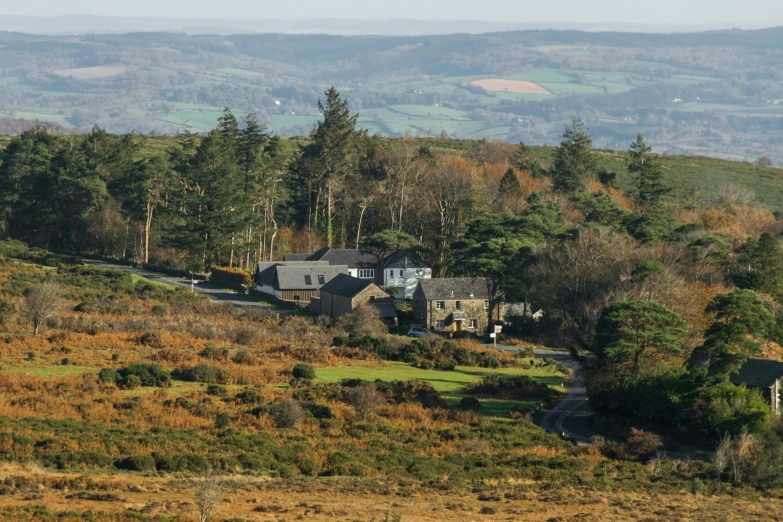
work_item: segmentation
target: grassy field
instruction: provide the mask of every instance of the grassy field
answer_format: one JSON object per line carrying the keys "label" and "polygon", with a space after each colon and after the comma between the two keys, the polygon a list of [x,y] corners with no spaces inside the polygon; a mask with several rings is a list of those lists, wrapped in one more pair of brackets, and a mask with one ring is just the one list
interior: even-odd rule
{"label": "grassy field", "polygon": [[[378,380],[388,382],[399,380],[403,381],[417,379],[429,382],[454,408],[462,398],[468,396],[464,389],[467,384],[480,380],[489,375],[497,374],[508,375],[527,375],[539,382],[564,392],[562,386],[565,376],[552,365],[529,369],[509,368],[495,369],[464,367],[458,367],[453,371],[425,370],[402,363],[388,363],[384,366],[375,368],[355,367],[351,366],[318,368],[317,373],[318,379],[327,382],[338,382],[342,379],[360,379],[368,381]],[[509,410],[515,406],[533,406],[536,401],[501,401],[482,399],[482,407],[477,411],[485,415],[500,417],[507,417]]]}

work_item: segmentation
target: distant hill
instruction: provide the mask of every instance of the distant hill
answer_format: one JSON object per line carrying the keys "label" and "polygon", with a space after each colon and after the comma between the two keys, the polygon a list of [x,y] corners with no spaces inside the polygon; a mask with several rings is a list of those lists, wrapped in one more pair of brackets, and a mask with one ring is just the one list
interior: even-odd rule
{"label": "distant hill", "polygon": [[[335,85],[360,115],[359,124],[371,133],[386,136],[445,136],[461,139],[493,139],[542,145],[555,143],[565,124],[573,117],[583,119],[591,129],[597,147],[622,150],[641,132],[659,153],[699,155],[754,162],[764,155],[783,165],[783,28],[686,33],[592,32],[573,30],[528,30],[467,34],[372,36],[340,36],[324,34],[189,34],[181,21],[139,20],[157,32],[120,32],[134,20],[109,19],[104,30],[119,33],[47,36],[10,32],[0,34],[0,118],[47,122],[80,132],[96,124],[117,133],[174,134],[187,127],[196,132],[210,129],[226,105],[239,112],[254,111],[276,134],[287,136],[307,135],[318,118],[317,103],[326,88]],[[87,27],[103,23],[104,19],[50,19],[50,28]],[[317,20],[267,28],[280,31],[305,32],[318,27]],[[415,26],[418,22],[401,20],[381,23],[387,29]],[[461,28],[460,22],[449,22],[444,30]],[[491,24],[482,28],[494,31],[508,26]],[[354,22],[327,21],[338,28]],[[362,29],[374,32],[372,23]]]}

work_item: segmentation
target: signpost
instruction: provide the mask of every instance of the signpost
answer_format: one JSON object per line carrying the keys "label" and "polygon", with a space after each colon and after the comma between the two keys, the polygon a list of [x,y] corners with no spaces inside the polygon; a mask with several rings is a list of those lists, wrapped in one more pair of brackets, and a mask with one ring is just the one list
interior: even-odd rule
{"label": "signpost", "polygon": [[491,333],[490,336],[493,340],[493,346],[496,347],[497,345],[497,336],[502,330],[502,326],[500,325],[495,325],[494,328],[494,333]]}

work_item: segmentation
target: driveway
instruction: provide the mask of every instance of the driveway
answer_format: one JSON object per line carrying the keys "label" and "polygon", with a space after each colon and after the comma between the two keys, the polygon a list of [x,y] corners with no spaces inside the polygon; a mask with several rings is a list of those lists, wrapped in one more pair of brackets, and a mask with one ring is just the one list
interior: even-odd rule
{"label": "driveway", "polygon": [[[571,371],[571,376],[568,382],[568,394],[558,404],[544,415],[540,422],[541,427],[550,432],[555,432],[568,437],[579,443],[588,443],[590,438],[597,433],[590,428],[589,421],[593,413],[589,406],[586,389],[582,379],[579,364],[573,360],[568,352],[542,349],[535,349],[534,354],[539,357],[549,357],[566,364]],[[519,347],[498,345],[497,349],[515,352],[521,351]]]}
{"label": "driveway", "polygon": [[276,313],[281,314],[290,313],[290,310],[272,308],[266,303],[255,301],[245,296],[227,290],[212,288],[198,283],[192,284],[189,279],[171,276],[135,267],[112,263],[104,261],[88,259],[82,259],[83,263],[94,266],[119,270],[140,276],[153,281],[186,288],[191,289],[196,292],[207,296],[212,302],[219,303],[227,303],[237,307],[255,307],[267,309]]}

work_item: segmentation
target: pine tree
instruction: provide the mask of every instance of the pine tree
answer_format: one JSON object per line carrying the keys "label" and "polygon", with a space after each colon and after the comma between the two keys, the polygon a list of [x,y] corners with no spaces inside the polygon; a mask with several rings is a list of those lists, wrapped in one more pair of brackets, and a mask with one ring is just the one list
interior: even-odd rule
{"label": "pine tree", "polygon": [[519,210],[519,204],[522,197],[522,191],[520,183],[516,173],[513,168],[509,168],[501,179],[500,184],[495,202],[495,207],[500,211],[514,211]]}
{"label": "pine tree", "polygon": [[510,168],[504,173],[500,183],[499,193],[504,197],[519,199],[522,195],[521,185],[514,169]]}
{"label": "pine tree", "polygon": [[741,254],[738,258],[736,263],[729,272],[728,279],[739,288],[756,290],[770,295],[780,301],[783,297],[783,262],[779,253],[776,240],[769,233],[763,233],[757,241],[751,239],[743,246]]}
{"label": "pine tree", "polygon": [[556,150],[555,155],[553,178],[555,190],[562,192],[571,193],[584,190],[586,181],[595,175],[596,169],[596,160],[592,151],[592,141],[589,133],[580,120],[574,119],[571,126],[566,127],[562,136],[563,141]]}
{"label": "pine tree", "polygon": [[356,140],[364,134],[355,130],[359,114],[351,115],[346,101],[342,99],[338,91],[333,87],[326,91],[326,103],[319,101],[318,108],[323,117],[314,130],[311,143],[305,148],[297,168],[298,173],[291,178],[292,188],[300,192],[306,186],[308,203],[307,220],[313,227],[323,229],[328,244],[332,245],[335,238],[334,218],[340,191],[350,176],[358,174],[359,160]]}
{"label": "pine tree", "polygon": [[535,164],[535,157],[532,151],[521,141],[516,148],[510,159],[510,164],[515,168],[522,170],[532,170]]}
{"label": "pine tree", "polygon": [[632,143],[629,150],[630,158],[628,165],[628,171],[636,177],[637,193],[640,203],[648,207],[655,207],[659,206],[663,197],[672,190],[664,183],[661,167],[655,156],[651,155],[651,148],[646,145],[640,133],[636,141]]}

